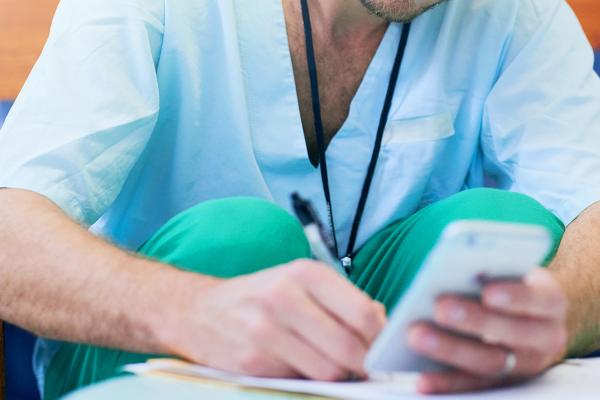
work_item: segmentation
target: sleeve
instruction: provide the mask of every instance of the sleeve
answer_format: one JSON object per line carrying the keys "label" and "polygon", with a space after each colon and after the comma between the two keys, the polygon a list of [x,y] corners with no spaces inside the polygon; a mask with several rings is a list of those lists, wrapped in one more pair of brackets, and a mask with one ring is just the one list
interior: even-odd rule
{"label": "sleeve", "polygon": [[16,101],[0,133],[0,187],[27,189],[44,195],[61,207],[69,216],[86,225],[94,223],[115,200],[132,168],[142,153],[154,129],[159,112],[159,97],[156,71],[162,44],[163,28],[164,0],[63,0],[58,7],[47,42],[41,55]]}
{"label": "sleeve", "polygon": [[498,78],[486,101],[482,129],[482,144],[486,173],[494,178],[500,188],[523,193],[533,197],[557,215],[565,224],[569,224],[586,208],[600,200],[600,81],[593,69],[593,51],[576,17],[564,0],[522,0],[520,14],[516,19],[512,37],[508,40]]}

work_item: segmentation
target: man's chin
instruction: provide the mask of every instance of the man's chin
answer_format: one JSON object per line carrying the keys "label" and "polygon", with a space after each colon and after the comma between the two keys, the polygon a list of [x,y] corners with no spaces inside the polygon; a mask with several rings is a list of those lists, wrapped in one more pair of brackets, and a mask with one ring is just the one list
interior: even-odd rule
{"label": "man's chin", "polygon": [[447,0],[360,0],[364,7],[372,14],[392,22],[400,22],[405,23],[410,22],[415,18],[434,7],[442,3]]}

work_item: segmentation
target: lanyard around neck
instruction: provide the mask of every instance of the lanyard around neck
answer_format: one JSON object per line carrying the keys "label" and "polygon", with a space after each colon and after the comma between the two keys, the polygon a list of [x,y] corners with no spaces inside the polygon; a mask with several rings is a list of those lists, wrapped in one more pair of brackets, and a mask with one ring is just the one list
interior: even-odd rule
{"label": "lanyard around neck", "polygon": [[[347,274],[352,272],[352,259],[357,236],[379,157],[383,137],[400,71],[410,32],[410,23],[403,25],[402,34],[392,70],[383,108],[379,122],[376,138],[371,158],[364,181],[360,197],[353,222],[346,253],[341,262]],[[317,67],[314,48],[311,19],[307,0],[300,0],[304,25],[307,58],[312,100],[312,105],[314,117],[314,126],[319,154],[319,163],[323,187],[332,234],[334,241],[336,256],[340,259],[337,243],[332,207],[331,196],[327,166],[325,141],[320,102]]]}

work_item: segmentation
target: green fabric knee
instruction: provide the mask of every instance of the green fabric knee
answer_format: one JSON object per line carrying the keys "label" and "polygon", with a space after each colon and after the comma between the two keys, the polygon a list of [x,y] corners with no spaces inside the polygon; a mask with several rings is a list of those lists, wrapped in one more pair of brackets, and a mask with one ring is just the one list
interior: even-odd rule
{"label": "green fabric knee", "polygon": [[382,302],[390,312],[411,283],[429,252],[437,241],[441,233],[448,224],[458,220],[480,219],[493,221],[535,224],[545,227],[551,234],[554,244],[553,249],[546,262],[550,261],[558,248],[565,228],[561,221],[534,199],[522,194],[492,189],[474,189],[461,192],[448,198],[429,205],[406,219],[392,224],[375,235],[360,249],[355,258],[355,268],[351,277],[354,282],[373,297]]}
{"label": "green fabric knee", "polygon": [[[168,222],[139,249],[140,254],[175,266],[181,269],[224,278],[247,274],[302,258],[310,258],[310,247],[299,222],[282,208],[261,199],[244,197],[238,197],[204,202],[176,216]],[[64,343],[55,356],[46,374],[44,396],[48,400],[52,400],[81,387],[119,375],[121,367],[127,364],[142,362],[160,355],[130,353],[118,350],[80,344]]]}
{"label": "green fabric knee", "polygon": [[139,253],[185,270],[201,273],[207,275],[227,278],[251,273],[300,258],[308,258],[311,254],[309,244],[297,219],[275,204],[257,198],[237,197],[204,202],[179,214],[168,222],[140,248]]}

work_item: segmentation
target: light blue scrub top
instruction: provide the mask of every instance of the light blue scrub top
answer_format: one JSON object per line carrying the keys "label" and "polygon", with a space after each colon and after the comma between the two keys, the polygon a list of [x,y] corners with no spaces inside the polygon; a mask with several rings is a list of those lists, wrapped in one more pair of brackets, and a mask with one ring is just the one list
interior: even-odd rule
{"label": "light blue scrub top", "polygon": [[[308,161],[281,3],[273,0],[62,0],[48,42],[0,134],[0,186],[30,189],[45,195],[94,232],[126,248],[135,249],[172,216],[200,202],[230,196],[255,196],[274,201],[289,210],[289,195],[296,190],[313,201],[324,220],[326,216],[320,173]],[[578,22],[564,0],[463,0],[448,2],[424,14],[414,22],[367,208],[358,238],[358,245],[390,222],[408,216],[424,206],[465,189],[482,186],[488,178],[499,187],[533,196],[567,223],[600,197],[600,81],[592,69],[593,52]],[[327,150],[336,225],[341,249],[345,248],[371,150],[401,27],[391,24],[351,105],[349,116]],[[36,357],[39,376],[57,347],[54,342],[41,342]]]}

